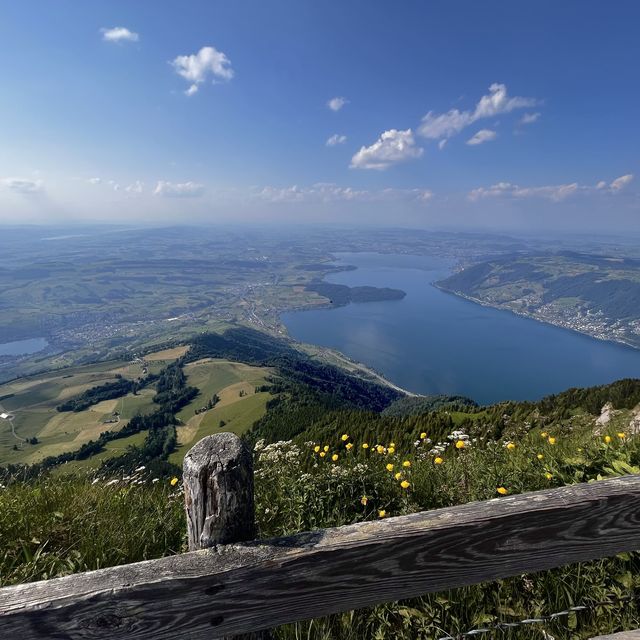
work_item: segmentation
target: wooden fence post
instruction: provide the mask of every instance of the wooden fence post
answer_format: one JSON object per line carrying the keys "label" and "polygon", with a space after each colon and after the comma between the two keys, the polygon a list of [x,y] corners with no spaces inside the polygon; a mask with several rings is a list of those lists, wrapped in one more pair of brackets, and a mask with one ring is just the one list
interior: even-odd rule
{"label": "wooden fence post", "polygon": [[[220,544],[229,544],[253,540],[256,536],[254,498],[253,456],[247,445],[233,433],[224,432],[205,437],[189,450],[183,461],[183,476],[189,547],[190,551],[207,548]],[[224,638],[220,640],[272,640],[271,631],[265,631]]]}

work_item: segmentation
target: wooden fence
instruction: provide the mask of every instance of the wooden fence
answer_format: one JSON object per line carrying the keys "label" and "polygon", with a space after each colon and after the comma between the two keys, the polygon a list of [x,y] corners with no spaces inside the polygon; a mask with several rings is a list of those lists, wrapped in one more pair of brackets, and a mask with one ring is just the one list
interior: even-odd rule
{"label": "wooden fence", "polygon": [[[255,542],[252,456],[243,443],[233,434],[218,434],[201,440],[185,457],[184,480],[190,549],[199,549],[180,555],[0,589],[0,638],[14,640],[42,638],[76,640],[196,640],[256,632],[279,625],[490,580],[549,569],[566,564],[590,560],[640,548],[640,476],[631,476],[529,493],[409,515]],[[627,632],[619,640],[640,640],[640,632]]]}

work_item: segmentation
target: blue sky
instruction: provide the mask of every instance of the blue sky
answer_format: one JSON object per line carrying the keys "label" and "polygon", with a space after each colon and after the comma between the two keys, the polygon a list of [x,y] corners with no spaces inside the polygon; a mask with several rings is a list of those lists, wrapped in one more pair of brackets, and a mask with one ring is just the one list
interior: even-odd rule
{"label": "blue sky", "polygon": [[479,2],[350,0],[342,2],[295,0],[200,2],[21,0],[0,7],[0,46],[3,61],[3,95],[0,106],[0,222],[88,221],[204,222],[229,221],[336,222],[499,229],[571,229],[640,230],[639,166],[640,4],[634,0],[604,1]]}

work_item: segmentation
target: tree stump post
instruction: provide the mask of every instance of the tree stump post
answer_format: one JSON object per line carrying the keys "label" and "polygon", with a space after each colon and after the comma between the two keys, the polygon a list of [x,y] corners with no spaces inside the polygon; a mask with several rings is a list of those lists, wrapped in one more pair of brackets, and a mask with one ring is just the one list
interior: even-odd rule
{"label": "tree stump post", "polygon": [[[226,432],[205,437],[189,450],[183,461],[183,477],[188,534],[189,551],[208,548],[213,546],[253,540],[256,534],[255,522],[253,460],[252,453],[245,443],[235,434]],[[272,634],[267,630],[258,633],[224,638],[219,640],[271,640]]]}

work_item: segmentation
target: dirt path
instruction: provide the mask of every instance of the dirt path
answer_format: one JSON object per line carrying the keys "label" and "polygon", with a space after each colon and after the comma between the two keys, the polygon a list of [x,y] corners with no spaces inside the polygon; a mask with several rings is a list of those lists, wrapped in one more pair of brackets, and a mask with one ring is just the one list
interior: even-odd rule
{"label": "dirt path", "polygon": [[[6,421],[10,424],[13,437],[19,441],[20,442],[26,442],[26,439],[23,438],[18,435],[15,430],[14,420],[13,417]],[[0,406],[0,413],[9,413],[12,417],[14,415],[13,414],[5,409],[2,405],[1,403]]]}

